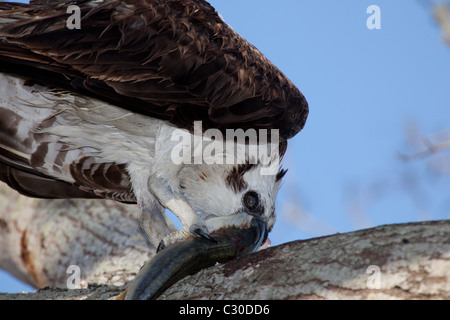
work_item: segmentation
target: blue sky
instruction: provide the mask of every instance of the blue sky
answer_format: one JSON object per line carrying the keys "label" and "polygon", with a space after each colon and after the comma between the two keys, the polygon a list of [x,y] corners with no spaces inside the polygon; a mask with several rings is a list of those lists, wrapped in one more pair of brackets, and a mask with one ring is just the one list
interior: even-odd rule
{"label": "blue sky", "polygon": [[[432,169],[436,164],[449,175],[448,152],[409,162],[401,161],[397,154],[418,151],[423,147],[418,142],[417,149],[410,148],[408,137],[418,132],[428,136],[450,128],[450,47],[441,40],[441,32],[426,1],[406,0],[339,0],[305,0],[210,0],[212,4],[232,27],[260,50],[299,87],[309,101],[310,113],[305,129],[291,140],[283,165],[289,170],[277,201],[278,218],[274,229],[269,237],[274,245],[290,241],[339,232],[345,232],[385,224],[450,218],[450,180]],[[365,24],[369,16],[365,11],[369,5],[378,5],[381,11],[381,30],[369,30]],[[11,278],[0,273],[0,291],[17,292],[25,289],[17,284],[10,284]],[[443,138],[450,139],[450,129]]]}
{"label": "blue sky", "polygon": [[[450,127],[448,112],[450,105],[450,48],[441,41],[439,29],[432,16],[431,8],[418,1],[407,0],[391,1],[267,1],[211,1],[228,23],[257,47],[295,83],[305,95],[310,105],[310,113],[305,129],[292,139],[284,163],[289,170],[278,199],[278,221],[270,237],[274,244],[336,232],[343,232],[385,224],[434,219],[448,219],[450,215],[450,199],[448,179],[431,178],[424,160],[406,163],[399,159],[398,154],[414,152],[408,147],[406,131],[415,123],[426,136]],[[371,4],[379,5],[381,12],[381,30],[369,30],[365,24],[370,15],[365,12]]]}

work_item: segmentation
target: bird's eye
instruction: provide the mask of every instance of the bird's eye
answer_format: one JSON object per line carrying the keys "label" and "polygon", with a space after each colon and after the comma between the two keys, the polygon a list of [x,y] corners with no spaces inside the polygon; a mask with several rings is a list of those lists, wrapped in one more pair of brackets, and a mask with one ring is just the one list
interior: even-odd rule
{"label": "bird's eye", "polygon": [[259,202],[259,199],[257,193],[253,191],[250,191],[246,193],[244,197],[244,203],[246,207],[250,210],[254,209],[258,206]]}

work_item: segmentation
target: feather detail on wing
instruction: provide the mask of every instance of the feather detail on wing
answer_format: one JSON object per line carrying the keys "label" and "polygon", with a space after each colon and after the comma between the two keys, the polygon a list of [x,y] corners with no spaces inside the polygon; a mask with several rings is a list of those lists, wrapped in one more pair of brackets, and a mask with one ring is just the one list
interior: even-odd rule
{"label": "feather detail on wing", "polygon": [[[151,156],[151,144],[152,118],[192,131],[194,121],[202,121],[202,129],[279,129],[280,139],[285,142],[303,128],[308,112],[308,105],[303,95],[294,84],[254,47],[232,30],[205,0],[116,0],[94,1],[81,0],[67,1],[36,0],[26,4],[0,2],[0,72],[8,82],[14,78],[22,83],[14,85],[16,108],[9,100],[0,105],[0,178],[25,195],[49,198],[86,197],[105,197],[127,202],[136,202],[126,168],[127,159],[109,158],[93,152],[89,139],[95,139],[94,126],[125,132],[125,142],[130,141],[128,150],[135,156],[139,153]],[[78,108],[76,104],[69,109],[79,117],[72,121],[85,121],[84,112],[90,113],[85,134],[78,145],[77,137],[70,136],[70,115],[58,104],[67,97],[97,101],[97,105],[107,105],[106,111],[91,106]],[[81,8],[81,29],[68,29],[66,23],[68,18],[67,7],[74,4]],[[54,108],[36,105],[36,91],[52,93]],[[141,139],[140,150],[133,145],[133,139]],[[107,140],[109,149],[122,148]],[[39,103],[47,104],[46,97],[41,95]],[[58,127],[56,118],[67,121]],[[112,132],[103,132],[106,137]],[[31,110],[32,114],[22,114]],[[66,117],[58,117],[62,112]]]}
{"label": "feather detail on wing", "polygon": [[280,139],[289,139],[303,128],[308,112],[308,105],[302,93],[254,47],[230,28],[207,2],[200,0],[140,0],[118,1],[69,1],[81,7],[81,29],[70,30],[66,27],[68,3],[36,1],[30,5],[0,3],[0,21],[5,20],[0,31],[0,68],[4,71],[19,73],[23,75],[37,74],[42,83],[49,86],[56,86],[83,94],[87,94],[135,112],[169,121],[176,126],[191,130],[194,120],[203,120],[203,129],[216,128],[223,130],[229,128],[280,129]]}
{"label": "feather detail on wing", "polygon": [[[67,124],[75,118],[74,125],[83,120],[81,110],[76,115],[76,103],[66,110],[64,103],[65,94],[59,91],[54,92],[38,85],[33,84],[28,80],[0,73],[0,179],[24,195],[43,198],[109,198],[124,202],[134,203],[136,200],[132,190],[125,164],[95,157],[98,152],[80,138],[73,140],[74,145],[64,141],[64,136],[50,133],[61,127],[68,131],[71,127]],[[108,123],[115,123],[120,127],[120,120],[112,121]],[[96,117],[95,112],[91,112],[90,117]],[[108,116],[115,115],[109,109]],[[76,143],[85,145],[76,147]]]}

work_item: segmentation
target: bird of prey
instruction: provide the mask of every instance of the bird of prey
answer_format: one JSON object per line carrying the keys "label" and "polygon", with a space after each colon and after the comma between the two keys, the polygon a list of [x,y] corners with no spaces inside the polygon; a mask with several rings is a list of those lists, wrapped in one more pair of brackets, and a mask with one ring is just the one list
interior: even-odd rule
{"label": "bird of prey", "polygon": [[[0,3],[0,179],[24,195],[45,198],[106,198],[128,203],[137,203],[141,211],[141,224],[149,238],[159,239],[162,248],[183,240],[198,237],[209,238],[214,231],[224,228],[245,228],[256,215],[271,230],[275,221],[275,199],[285,170],[279,168],[271,174],[261,174],[261,170],[278,161],[275,156],[266,161],[249,157],[244,162],[231,155],[236,162],[174,161],[174,150],[181,142],[173,137],[175,132],[185,132],[193,142],[192,150],[211,147],[204,138],[196,139],[195,125],[201,123],[201,135],[213,129],[226,135],[227,129],[245,132],[276,132],[279,140],[277,156],[284,155],[288,140],[303,128],[308,114],[308,104],[299,89],[259,51],[227,25],[210,4],[203,0],[80,0],[68,1],[34,0],[30,4]],[[165,208],[173,212],[181,223],[181,230],[162,236],[154,226],[165,222]],[[251,144],[233,139],[232,150]],[[259,142],[257,146],[270,145],[267,141]]]}

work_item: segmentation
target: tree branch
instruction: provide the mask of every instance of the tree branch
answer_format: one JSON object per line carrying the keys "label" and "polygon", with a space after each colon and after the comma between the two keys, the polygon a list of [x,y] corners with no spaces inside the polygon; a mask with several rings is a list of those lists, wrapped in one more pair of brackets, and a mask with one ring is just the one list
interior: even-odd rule
{"label": "tree branch", "polygon": [[[160,298],[165,299],[249,299],[328,299],[450,299],[450,220],[402,224],[388,225],[347,233],[291,242],[278,246],[269,248],[224,264],[220,264],[183,279],[167,290]],[[88,289],[73,290],[47,289],[28,294],[1,294],[0,299],[114,299],[126,286],[117,287],[90,285]]]}
{"label": "tree branch", "polygon": [[434,221],[429,222],[389,225],[347,233],[300,241],[296,241],[267,249],[228,263],[204,270],[192,276],[187,277],[166,291],[161,297],[165,299],[244,299],[250,297],[254,299],[450,299],[450,221]]}
{"label": "tree branch", "polygon": [[[133,279],[141,266],[155,254],[157,244],[149,243],[139,225],[139,210],[137,206],[121,204],[115,201],[101,200],[51,200],[27,198],[0,183],[0,267],[31,286],[38,288],[50,287],[55,288],[67,288],[67,281],[71,274],[67,268],[72,265],[79,267],[81,279],[80,288],[86,287],[88,283],[115,285],[121,285]],[[169,232],[162,225],[161,232]]]}

